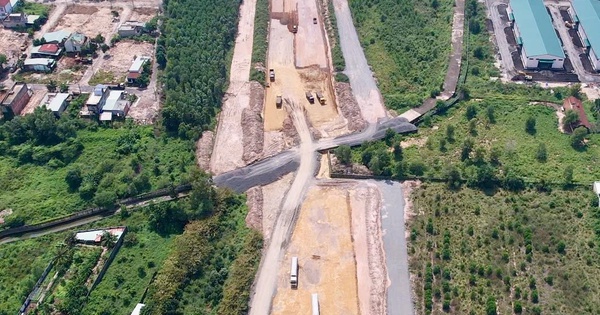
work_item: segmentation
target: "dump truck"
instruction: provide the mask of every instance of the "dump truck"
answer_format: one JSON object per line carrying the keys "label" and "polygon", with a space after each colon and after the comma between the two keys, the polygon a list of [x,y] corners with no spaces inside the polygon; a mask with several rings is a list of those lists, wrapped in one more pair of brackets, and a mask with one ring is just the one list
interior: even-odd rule
{"label": "dump truck", "polygon": [[309,103],[313,104],[314,102],[314,98],[311,92],[309,91],[308,90],[305,94],[307,99],[309,102]]}
{"label": "dump truck", "polygon": [[282,106],[282,97],[281,95],[277,95],[276,98],[276,106],[277,108],[281,108]]}
{"label": "dump truck", "polygon": [[275,80],[275,74],[274,69],[269,69],[269,77],[271,82],[274,82]]}
{"label": "dump truck", "polygon": [[317,91],[316,94],[317,98],[322,105],[325,104],[326,100],[322,93],[323,92]]}
{"label": "dump truck", "polygon": [[292,28],[292,33],[297,33],[298,29],[297,30],[297,25],[293,25]]}
{"label": "dump truck", "polygon": [[290,282],[291,288],[293,289],[297,289],[298,283],[298,258],[296,257],[292,257],[291,262]]}

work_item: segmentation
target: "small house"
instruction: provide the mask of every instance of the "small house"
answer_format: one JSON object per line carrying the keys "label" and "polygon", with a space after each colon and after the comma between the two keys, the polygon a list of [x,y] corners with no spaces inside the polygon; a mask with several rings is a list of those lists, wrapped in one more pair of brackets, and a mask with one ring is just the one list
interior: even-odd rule
{"label": "small house", "polygon": [[28,16],[24,13],[23,12],[19,13],[9,14],[2,22],[4,28],[21,28],[26,26],[28,21]]}
{"label": "small house", "polygon": [[118,28],[118,35],[121,37],[127,37],[138,36],[142,34],[145,26],[145,23],[136,21],[124,21]]}
{"label": "small house", "polygon": [[53,70],[56,65],[56,61],[54,59],[46,58],[29,58],[24,61],[23,65],[23,69],[27,71],[33,71],[48,72]]}
{"label": "small house", "polygon": [[11,3],[11,0],[0,0],[0,16],[2,16],[4,17],[12,13],[14,6],[15,3],[16,5],[16,1],[15,1]]}
{"label": "small house", "polygon": [[105,103],[109,93],[109,89],[105,85],[99,84],[94,87],[93,93],[91,93],[86,102],[86,106],[87,110],[91,113],[98,114],[102,109]]}
{"label": "small house", "polygon": [[59,45],[62,46],[69,37],[71,34],[71,32],[64,30],[59,30],[61,31],[57,31],[44,34],[42,38],[45,42],[46,43],[54,43]]}
{"label": "small house", "polygon": [[130,107],[130,103],[127,99],[127,92],[120,90],[111,90],[102,109],[102,113],[100,117],[100,121],[111,121],[115,119],[120,119],[124,118],[127,114]]}
{"label": "small house", "polygon": [[128,71],[127,78],[127,82],[130,83],[135,83],[138,78],[140,77],[143,72],[143,68],[146,63],[146,62],[150,61],[151,58],[147,56],[138,56],[134,61]]}
{"label": "small house", "polygon": [[[573,124],[572,128],[574,129],[580,126],[582,126],[589,130],[591,129],[591,125],[584,110],[582,102],[578,99],[572,96],[571,96],[564,100],[563,105],[565,111],[569,110],[573,110],[578,113],[579,118],[578,122]],[[568,130],[571,131],[573,130]]]}
{"label": "small house", "polygon": [[103,236],[107,233],[109,234],[118,240],[125,232],[126,228],[124,227],[115,227],[111,228],[94,230],[89,230],[77,232],[75,235],[75,242],[90,245],[100,245],[102,241]]}
{"label": "small house", "polygon": [[67,53],[76,52],[80,52],[82,51],[82,47],[84,47],[88,40],[88,38],[83,34],[76,32],[74,32],[67,38],[64,44],[65,50]]}
{"label": "small house", "polygon": [[15,83],[9,91],[5,93],[2,97],[1,107],[3,112],[8,112],[9,108],[14,115],[19,115],[25,107],[29,101],[33,93],[29,88],[26,83]]}
{"label": "small house", "polygon": [[52,111],[56,116],[60,116],[64,111],[68,105],[67,100],[71,94],[65,93],[57,93],[55,94],[50,94],[46,95],[46,96],[42,102],[42,106],[43,106]]}
{"label": "small house", "polygon": [[49,58],[58,59],[62,53],[62,49],[55,43],[47,43],[37,46],[35,46],[31,47],[30,51],[32,59],[33,58]]}

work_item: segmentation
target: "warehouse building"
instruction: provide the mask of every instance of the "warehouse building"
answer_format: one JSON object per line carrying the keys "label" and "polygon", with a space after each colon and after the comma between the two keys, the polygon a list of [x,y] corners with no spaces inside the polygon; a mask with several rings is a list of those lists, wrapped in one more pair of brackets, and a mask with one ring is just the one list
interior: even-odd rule
{"label": "warehouse building", "polygon": [[556,33],[549,15],[543,3],[543,0],[511,0],[507,11],[509,18],[512,22],[514,35],[517,43],[521,48],[521,58],[525,69],[562,69],[565,57],[561,43]]}
{"label": "warehouse building", "polygon": [[586,48],[586,53],[587,53],[593,68],[597,71],[600,71],[600,0],[572,0],[572,11],[570,12],[573,20],[577,23],[577,30],[583,44]]}

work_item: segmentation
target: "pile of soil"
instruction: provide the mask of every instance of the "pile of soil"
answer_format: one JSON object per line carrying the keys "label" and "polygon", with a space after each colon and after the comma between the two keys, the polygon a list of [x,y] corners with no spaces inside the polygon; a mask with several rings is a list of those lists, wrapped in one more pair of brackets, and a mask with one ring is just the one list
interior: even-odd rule
{"label": "pile of soil", "polygon": [[286,145],[295,146],[300,144],[300,137],[293,123],[291,118],[288,114],[283,123],[283,129],[284,141]]}
{"label": "pile of soil", "polygon": [[351,132],[362,130],[366,128],[367,124],[363,117],[361,113],[360,108],[352,92],[351,87],[349,83],[337,82],[335,85],[335,90],[337,97],[337,102],[341,113],[348,122],[348,128]]}
{"label": "pile of soil", "polygon": [[247,195],[247,201],[248,213],[245,219],[245,222],[247,226],[258,231],[262,233],[263,232],[263,228],[262,224],[263,220],[263,194],[261,186],[251,187],[246,193]]}
{"label": "pile of soil", "polygon": [[250,84],[250,104],[249,108],[245,108],[242,113],[242,118],[241,122],[243,133],[243,156],[242,158],[245,163],[249,164],[259,159],[262,155],[264,140],[264,125],[261,116],[263,108],[264,93],[265,93],[263,86],[257,82],[253,81]]}
{"label": "pile of soil", "polygon": [[210,161],[212,153],[214,142],[214,131],[204,131],[201,137],[198,141],[196,147],[196,159],[199,167],[206,172],[210,172]]}

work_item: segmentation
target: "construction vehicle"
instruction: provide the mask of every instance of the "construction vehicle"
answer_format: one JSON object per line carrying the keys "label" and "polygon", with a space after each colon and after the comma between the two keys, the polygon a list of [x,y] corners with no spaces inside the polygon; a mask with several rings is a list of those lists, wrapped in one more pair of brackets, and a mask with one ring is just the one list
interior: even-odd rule
{"label": "construction vehicle", "polygon": [[313,18],[313,24],[317,24],[317,18]]}
{"label": "construction vehicle", "polygon": [[565,21],[565,26],[568,28],[573,28],[574,25],[572,25],[574,24],[568,21]]}
{"label": "construction vehicle", "polygon": [[271,82],[274,82],[275,80],[275,74],[274,69],[269,69],[269,77]]}
{"label": "construction vehicle", "polygon": [[277,108],[281,108],[282,106],[282,97],[281,95],[277,95],[276,98],[276,106]]}
{"label": "construction vehicle", "polygon": [[293,25],[292,28],[292,33],[297,33],[298,29],[297,30],[297,25]]}
{"label": "construction vehicle", "polygon": [[523,71],[518,71],[519,74],[523,75],[524,79],[524,80],[528,81],[532,81],[532,76]]}
{"label": "construction vehicle", "polygon": [[298,283],[298,258],[296,257],[292,257],[291,264],[290,280],[291,288],[293,289],[297,289]]}
{"label": "construction vehicle", "polygon": [[318,91],[317,90],[316,94],[318,101],[319,99],[320,104],[324,105],[326,101],[325,97],[323,96],[322,92]]}
{"label": "construction vehicle", "polygon": [[314,98],[311,92],[309,91],[308,90],[305,94],[307,99],[308,100],[310,104],[314,104]]}

